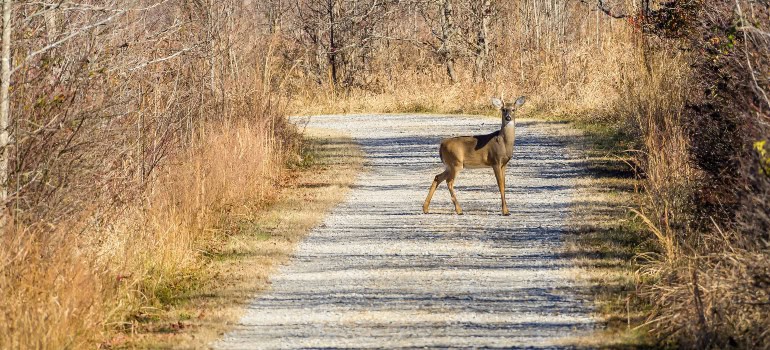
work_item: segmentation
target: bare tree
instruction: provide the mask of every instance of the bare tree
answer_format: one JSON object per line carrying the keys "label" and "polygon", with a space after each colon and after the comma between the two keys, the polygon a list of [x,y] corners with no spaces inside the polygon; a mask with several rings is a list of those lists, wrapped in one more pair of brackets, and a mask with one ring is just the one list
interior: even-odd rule
{"label": "bare tree", "polygon": [[474,19],[474,23],[476,28],[476,42],[474,43],[475,65],[474,75],[477,81],[485,80],[485,68],[490,52],[489,40],[490,40],[489,28],[492,17],[492,0],[483,0],[481,1],[472,3],[471,7]]}
{"label": "bare tree", "polygon": [[457,55],[456,44],[454,40],[457,33],[454,21],[454,10],[452,0],[437,0],[439,13],[440,31],[436,37],[440,43],[435,49],[446,66],[448,76],[453,83],[457,82],[457,76],[455,70],[455,60]]}
{"label": "bare tree", "polygon": [[430,32],[430,39],[422,41],[420,37],[408,39],[433,53],[445,67],[450,82],[454,83],[458,82],[457,62],[463,60],[471,60],[474,67],[473,73],[477,81],[485,79],[484,75],[490,52],[490,26],[494,12],[492,0],[473,1],[467,0],[435,0],[427,2],[417,2],[417,8]]}
{"label": "bare tree", "polygon": [[329,83],[334,86],[351,86],[365,74],[365,67],[370,58],[378,29],[389,15],[391,2],[386,0],[325,0],[320,2],[312,1],[297,1],[295,9],[295,26],[300,29],[297,38],[298,43],[306,49],[306,60],[313,63],[305,68],[316,77],[317,82],[322,83],[328,79]]}

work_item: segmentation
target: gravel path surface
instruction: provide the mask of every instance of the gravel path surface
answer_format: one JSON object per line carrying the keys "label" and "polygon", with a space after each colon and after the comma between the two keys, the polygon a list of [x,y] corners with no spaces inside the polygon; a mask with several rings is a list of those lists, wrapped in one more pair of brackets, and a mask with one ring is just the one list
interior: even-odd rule
{"label": "gravel path surface", "polygon": [[309,126],[347,132],[360,143],[367,156],[367,171],[361,174],[346,201],[333,210],[297,249],[295,256],[272,277],[272,288],[255,298],[237,327],[212,346],[219,349],[296,348],[551,348],[565,345],[565,337],[589,335],[595,326],[591,302],[586,299],[588,287],[573,278],[569,259],[559,254],[571,202],[576,192],[574,179],[582,174],[578,153],[566,147],[576,133],[563,125],[533,120],[517,120],[516,152],[508,168],[506,185],[511,216],[500,216],[499,197],[492,169],[463,170],[456,182],[456,191],[465,215],[455,215],[445,183],[440,186],[431,204],[431,214],[421,214],[421,206],[434,176],[443,170],[438,155],[438,143],[442,137],[487,133],[499,127],[499,120],[453,116],[397,115],[311,116]]}

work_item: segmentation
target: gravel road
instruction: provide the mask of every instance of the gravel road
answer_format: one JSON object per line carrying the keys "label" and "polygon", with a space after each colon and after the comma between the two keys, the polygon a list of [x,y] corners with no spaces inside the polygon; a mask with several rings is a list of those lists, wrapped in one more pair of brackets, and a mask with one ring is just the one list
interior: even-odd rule
{"label": "gravel road", "polygon": [[311,116],[308,127],[345,131],[359,142],[367,156],[366,168],[347,197],[299,246],[292,260],[272,277],[272,288],[256,297],[237,327],[212,346],[218,349],[308,348],[552,348],[569,347],[564,338],[590,335],[596,326],[587,286],[576,279],[569,259],[560,254],[571,202],[576,194],[575,179],[582,174],[578,152],[568,147],[577,135],[565,125],[534,120],[518,120],[514,159],[509,164],[506,183],[511,216],[501,216],[498,189],[491,169],[463,170],[456,182],[456,191],[465,215],[455,215],[445,183],[440,186],[431,204],[431,214],[421,214],[421,206],[434,176],[443,170],[438,155],[438,143],[442,137],[487,133],[499,128],[499,119],[456,116],[404,115],[364,115],[356,116]]}

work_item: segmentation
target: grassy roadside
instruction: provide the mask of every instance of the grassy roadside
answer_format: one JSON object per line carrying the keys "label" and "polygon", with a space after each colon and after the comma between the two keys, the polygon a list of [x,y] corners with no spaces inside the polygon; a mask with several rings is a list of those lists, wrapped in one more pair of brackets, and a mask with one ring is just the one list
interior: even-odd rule
{"label": "grassy roadside", "polygon": [[654,348],[655,344],[643,325],[651,307],[637,297],[636,256],[655,250],[644,228],[630,213],[628,209],[638,203],[638,184],[625,151],[631,149],[629,137],[616,128],[592,123],[576,122],[574,126],[583,131],[582,147],[587,174],[579,180],[575,203],[571,210],[570,232],[566,239],[567,244],[565,253],[574,260],[578,270],[577,274],[591,286],[590,297],[595,302],[597,314],[607,327],[591,338],[579,339],[575,342],[581,346],[604,349],[641,349]]}
{"label": "grassy roadside", "polygon": [[288,179],[275,198],[264,210],[246,216],[227,218],[230,232],[217,248],[207,251],[206,278],[182,294],[177,296],[161,309],[146,310],[147,316],[133,327],[133,334],[123,334],[102,345],[106,348],[163,348],[170,349],[204,348],[226,331],[239,319],[248,302],[255,294],[269,286],[269,275],[279,266],[288,260],[298,242],[302,240],[310,230],[322,220],[326,212],[343,199],[362,166],[363,155],[360,149],[350,138],[337,133],[321,130],[308,130],[306,134],[306,147],[298,166],[290,172]]}

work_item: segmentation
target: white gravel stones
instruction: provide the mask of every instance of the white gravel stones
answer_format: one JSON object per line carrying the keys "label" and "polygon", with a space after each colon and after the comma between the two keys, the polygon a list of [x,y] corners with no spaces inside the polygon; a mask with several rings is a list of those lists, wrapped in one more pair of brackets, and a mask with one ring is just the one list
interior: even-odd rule
{"label": "white gravel stones", "polygon": [[438,155],[438,143],[442,137],[487,133],[499,128],[499,120],[471,117],[420,115],[311,116],[309,127],[345,131],[360,143],[367,156],[367,170],[361,174],[345,202],[338,206],[298,247],[295,256],[272,277],[272,288],[254,299],[238,326],[212,346],[220,349],[305,348],[554,348],[564,344],[564,337],[589,335],[595,326],[588,288],[570,275],[570,260],[559,253],[575,188],[575,178],[581,175],[577,153],[566,148],[576,134],[563,125],[533,120],[518,120],[515,156],[509,165],[506,183],[511,216],[501,217],[498,193],[492,169],[465,169],[459,176],[455,187],[465,215],[455,216],[445,184],[435,194],[429,215],[421,214],[421,206],[434,176],[443,170]]}

